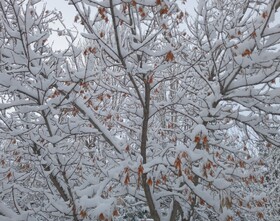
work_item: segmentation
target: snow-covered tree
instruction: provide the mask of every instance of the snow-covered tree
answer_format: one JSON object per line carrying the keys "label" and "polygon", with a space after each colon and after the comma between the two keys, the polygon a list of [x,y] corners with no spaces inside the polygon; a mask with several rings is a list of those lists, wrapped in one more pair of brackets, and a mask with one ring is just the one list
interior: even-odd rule
{"label": "snow-covered tree", "polygon": [[[259,188],[266,192],[268,201],[266,204],[265,215],[266,213],[266,220],[270,220],[275,221],[280,219],[280,193],[279,195],[280,189],[280,178],[279,174],[280,166],[280,149],[278,148],[272,147],[271,144],[265,144],[267,145],[262,145],[260,151],[265,160],[265,164],[266,168],[264,171],[264,177],[262,185],[257,188]],[[262,148],[265,146],[266,146],[266,148]]]}
{"label": "snow-covered tree", "polygon": [[90,45],[80,49],[74,45],[76,37],[67,27],[57,34],[66,36],[70,47],[63,51],[54,51],[47,39],[55,31],[50,24],[62,21],[60,13],[36,10],[36,1],[0,0],[0,66],[1,74],[0,91],[1,95],[0,134],[0,183],[1,188],[0,219],[7,220],[127,220],[134,218],[151,218],[155,221],[166,220],[229,220],[264,219],[269,201],[264,189],[266,167],[257,143],[261,142],[279,148],[279,118],[280,110],[279,61],[280,25],[271,23],[279,6],[278,1],[199,1],[196,9],[197,17],[190,19],[181,8],[188,2],[171,0],[68,0],[78,13],[72,19],[84,26],[83,37],[89,40]]}

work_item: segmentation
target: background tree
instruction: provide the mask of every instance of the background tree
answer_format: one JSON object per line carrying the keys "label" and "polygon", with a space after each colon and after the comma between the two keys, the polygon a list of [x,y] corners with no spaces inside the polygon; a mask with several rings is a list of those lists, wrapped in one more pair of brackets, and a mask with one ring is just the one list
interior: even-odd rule
{"label": "background tree", "polygon": [[1,30],[0,42],[1,70],[1,161],[0,173],[1,181],[1,191],[0,218],[9,220],[123,220],[136,213],[139,218],[151,217],[155,220],[223,220],[244,219],[250,216],[252,220],[263,219],[268,200],[263,190],[265,166],[256,147],[259,140],[270,145],[279,146],[279,49],[279,27],[271,24],[277,7],[277,1],[244,1],[241,5],[240,1],[198,1],[197,16],[192,22],[186,22],[186,14],[180,10],[177,1],[151,1],[136,0],[128,1],[69,1],[78,12],[73,21],[82,23],[86,32],[81,35],[91,41],[91,45],[81,50],[74,45],[76,37],[67,27],[58,34],[68,36],[69,48],[64,51],[55,52],[46,40],[53,31],[49,25],[54,21],[61,22],[61,14],[44,10],[38,13],[35,1],[0,0]]}
{"label": "background tree", "polygon": [[264,157],[265,161],[266,169],[264,172],[264,176],[263,183],[259,188],[262,188],[267,193],[268,197],[268,202],[266,205],[266,216],[265,216],[267,220],[277,220],[280,218],[279,211],[279,201],[280,197],[279,192],[279,178],[280,180],[279,173],[279,148],[272,147],[270,144],[266,144],[266,148],[263,148],[264,145],[260,146],[262,147],[260,152],[261,152]]}

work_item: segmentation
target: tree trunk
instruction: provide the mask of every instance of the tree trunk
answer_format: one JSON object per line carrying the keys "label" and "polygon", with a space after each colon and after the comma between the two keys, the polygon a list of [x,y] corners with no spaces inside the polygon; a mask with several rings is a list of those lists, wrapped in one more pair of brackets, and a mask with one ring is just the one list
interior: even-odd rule
{"label": "tree trunk", "polygon": [[[150,86],[148,82],[145,82],[145,101],[143,109],[142,133],[141,138],[141,148],[140,146],[141,151],[141,155],[143,159],[143,164],[147,164],[147,158],[146,153],[147,149],[148,131],[149,112],[150,104]],[[147,173],[143,173],[142,176],[142,186],[144,190],[151,216],[154,220],[155,221],[160,221],[160,217],[154,203],[150,187],[147,182]]]}

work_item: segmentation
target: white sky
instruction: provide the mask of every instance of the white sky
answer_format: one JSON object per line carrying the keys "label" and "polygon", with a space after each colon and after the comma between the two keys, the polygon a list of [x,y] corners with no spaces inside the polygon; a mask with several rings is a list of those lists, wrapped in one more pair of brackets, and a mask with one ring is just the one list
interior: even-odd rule
{"label": "white sky", "polygon": [[[50,10],[56,9],[57,11],[61,11],[62,13],[64,22],[67,28],[72,28],[74,23],[76,26],[78,25],[75,23],[74,22],[74,18],[77,13],[76,12],[73,6],[69,5],[67,0],[42,0],[42,3],[45,4],[47,9]],[[54,35],[49,38],[50,43],[54,45],[52,46],[56,49],[65,49],[68,45],[64,37],[60,37],[56,34],[52,34]],[[62,29],[60,26],[59,29]]]}
{"label": "white sky", "polygon": [[[80,29],[80,31],[82,30],[82,26],[76,23],[74,23],[74,18],[77,13],[72,5],[68,5],[68,0],[42,0],[42,2],[47,4],[47,8],[51,10],[51,9],[55,9],[62,12],[65,24],[68,28],[72,28],[73,26],[74,25]],[[62,49],[67,47],[67,43],[66,42],[63,38],[56,35],[55,35],[50,38],[51,43],[52,41],[53,43],[53,47],[58,49]],[[197,0],[187,0],[187,2],[185,6],[185,10],[186,10],[188,14],[192,15],[196,14],[194,12],[194,8],[197,4]],[[279,8],[277,14],[276,12],[276,17],[274,22],[273,25],[278,25],[280,20],[280,10]],[[182,1],[177,1],[180,2]]]}
{"label": "white sky", "polygon": [[42,2],[46,3],[48,9],[57,9],[57,10],[62,12],[64,19],[67,24],[70,24],[74,22],[74,18],[77,13],[76,12],[73,6],[69,5],[67,0],[43,0]]}
{"label": "white sky", "polygon": [[[73,26],[74,25],[78,27],[82,30],[82,27],[76,23],[74,23],[74,18],[77,13],[72,5],[68,5],[68,0],[42,0],[42,2],[47,4],[47,9],[51,9],[49,10],[56,9],[57,11],[61,11],[66,25],[68,28],[72,28]],[[54,43],[53,44],[54,49],[63,49],[67,47],[67,43],[63,38],[56,35],[53,35],[49,40]],[[196,0],[187,0],[186,10],[188,14],[192,14],[194,13],[193,9],[196,4]]]}

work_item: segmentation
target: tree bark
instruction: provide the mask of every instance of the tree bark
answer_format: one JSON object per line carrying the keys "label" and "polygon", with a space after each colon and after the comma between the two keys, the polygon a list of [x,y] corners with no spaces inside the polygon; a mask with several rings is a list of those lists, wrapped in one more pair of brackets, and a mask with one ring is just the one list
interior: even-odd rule
{"label": "tree bark", "polygon": [[[146,154],[147,150],[148,130],[149,115],[150,101],[150,92],[151,90],[149,82],[145,82],[145,103],[143,109],[142,133],[141,136],[141,145],[140,147],[141,151],[141,155],[143,159],[143,164],[147,164],[147,158]],[[154,220],[155,221],[160,221],[160,217],[154,203],[150,187],[147,182],[147,173],[143,173],[142,176],[142,186],[144,190],[151,216]]]}

